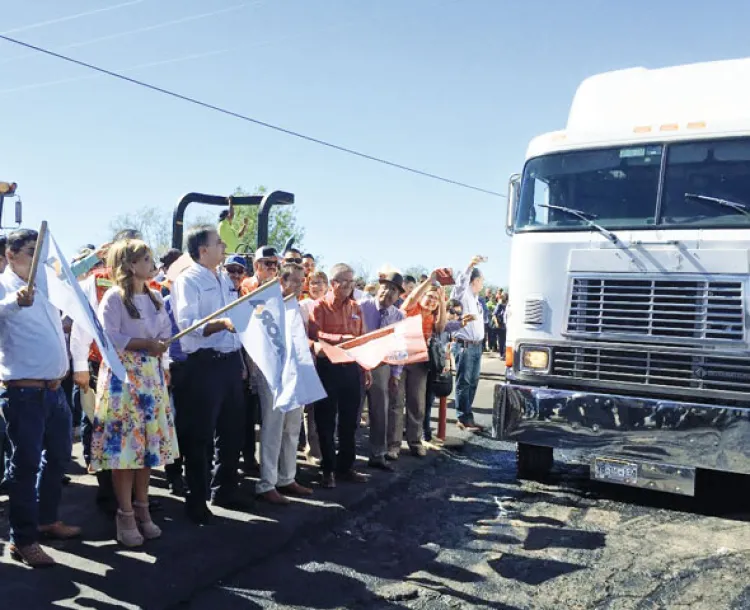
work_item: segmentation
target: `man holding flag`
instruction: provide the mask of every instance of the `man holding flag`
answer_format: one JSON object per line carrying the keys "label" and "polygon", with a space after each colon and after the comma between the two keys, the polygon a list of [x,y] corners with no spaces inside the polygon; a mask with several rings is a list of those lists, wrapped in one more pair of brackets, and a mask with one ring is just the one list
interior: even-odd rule
{"label": "man holding flag", "polygon": [[[256,488],[259,498],[273,504],[284,505],[290,504],[285,495],[308,496],[312,495],[312,490],[296,482],[296,455],[302,418],[302,403],[292,398],[283,405],[277,403],[278,392],[275,397],[269,385],[259,368],[255,368],[262,412],[261,441],[261,462],[260,479]],[[284,297],[291,297],[287,303],[298,310],[297,299],[301,293],[304,279],[304,272],[301,265],[292,264],[282,266],[279,277]],[[292,344],[287,340],[286,362],[294,361],[294,353]],[[293,383],[285,384],[283,390],[291,390],[295,379],[282,379]],[[287,310],[287,316],[293,315],[294,311]]]}
{"label": "man holding flag", "polygon": [[[211,482],[212,504],[233,510],[248,511],[251,505],[238,495],[238,464],[244,426],[243,366],[240,340],[229,317],[217,317],[193,330],[181,339],[182,350],[187,354],[185,400],[180,416],[180,442],[185,464],[186,480],[189,493],[186,500],[187,516],[197,524],[207,524],[212,514],[207,505],[212,445],[216,440],[215,465]],[[176,322],[182,330],[186,330],[235,300],[232,282],[220,266],[224,260],[225,246],[215,228],[208,226],[199,226],[188,232],[187,249],[193,263],[174,281],[172,290]]]}
{"label": "man holding flag", "polygon": [[37,543],[42,535],[58,539],[68,539],[80,535],[80,528],[67,525],[58,520],[63,475],[72,455],[71,414],[61,383],[69,368],[67,352],[59,308],[51,303],[44,289],[35,292],[28,284],[32,271],[32,260],[37,246],[38,232],[24,229],[13,232],[8,239],[7,255],[10,267],[0,278],[0,409],[7,424],[7,433],[11,448],[8,478],[11,557],[35,568],[52,566],[56,563]]}

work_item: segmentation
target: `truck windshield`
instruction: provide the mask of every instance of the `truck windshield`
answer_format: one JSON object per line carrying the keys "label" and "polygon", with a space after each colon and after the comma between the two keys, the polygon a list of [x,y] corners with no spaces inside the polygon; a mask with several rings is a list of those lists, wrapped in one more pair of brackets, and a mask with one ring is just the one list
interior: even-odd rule
{"label": "truck windshield", "polygon": [[[587,221],[546,205],[570,208],[586,214],[601,226],[610,229],[660,227],[719,227],[750,226],[750,193],[750,139],[740,139],[669,144],[658,144],[558,153],[532,159],[527,162],[522,179],[520,200],[515,225],[516,231],[589,229]],[[658,200],[661,189],[661,206]]]}

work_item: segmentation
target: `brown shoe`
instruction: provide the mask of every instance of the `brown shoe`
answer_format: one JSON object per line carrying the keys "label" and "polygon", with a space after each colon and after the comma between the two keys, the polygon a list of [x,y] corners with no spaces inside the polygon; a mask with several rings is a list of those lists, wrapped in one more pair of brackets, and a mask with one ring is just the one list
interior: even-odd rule
{"label": "brown shoe", "polygon": [[271,504],[278,505],[290,505],[290,500],[283,495],[278,492],[275,488],[264,493],[258,494],[258,498]]}
{"label": "brown shoe", "polygon": [[343,481],[358,483],[363,483],[368,481],[368,477],[364,474],[360,473],[353,469],[338,474],[338,478]]}
{"label": "brown shoe", "polygon": [[307,497],[313,495],[313,490],[309,488],[303,486],[295,481],[290,484],[282,487],[277,487],[278,491],[286,495],[290,495],[302,497]]}
{"label": "brown shoe", "polygon": [[334,473],[323,473],[321,485],[323,488],[332,489],[336,487],[336,479]]}
{"label": "brown shoe", "polygon": [[15,545],[10,545],[10,555],[13,560],[23,563],[33,568],[48,568],[56,565],[55,560],[46,553],[38,543],[34,543],[23,547],[18,547]]}
{"label": "brown shoe", "polygon": [[56,522],[48,525],[38,527],[39,532],[48,538],[58,540],[66,540],[79,537],[81,533],[81,528],[76,526],[72,526],[65,524],[61,521]]}

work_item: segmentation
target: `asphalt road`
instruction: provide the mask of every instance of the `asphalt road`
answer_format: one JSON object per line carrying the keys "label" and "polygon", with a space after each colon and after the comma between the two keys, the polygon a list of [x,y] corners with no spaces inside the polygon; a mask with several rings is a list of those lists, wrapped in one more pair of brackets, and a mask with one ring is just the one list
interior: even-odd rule
{"label": "asphalt road", "polygon": [[[347,608],[366,609],[407,608],[431,610],[454,608],[547,609],[639,609],[684,608],[712,610],[750,608],[750,587],[744,577],[750,564],[750,536],[747,480],[740,478],[712,478],[702,483],[698,498],[684,498],[590,482],[587,469],[570,463],[578,456],[558,455],[552,478],[544,483],[519,482],[515,479],[514,446],[474,435],[461,450],[447,450],[429,466],[327,531],[309,531],[284,552],[248,567],[200,594],[181,607],[197,610],[220,608]],[[492,381],[483,381],[477,400],[478,419],[488,422]]]}
{"label": "asphalt road", "polygon": [[[196,529],[184,521],[181,501],[166,494],[160,475],[155,477],[154,491],[165,505],[157,517],[166,536],[137,552],[120,549],[112,540],[112,523],[93,508],[92,478],[77,470],[64,498],[64,519],[85,525],[85,540],[53,546],[52,552],[61,565],[52,571],[33,572],[10,562],[0,563],[0,610],[43,608],[133,608],[186,610],[276,608],[418,609],[433,610],[448,608],[653,610],[670,607],[712,610],[750,608],[750,585],[744,580],[750,563],[750,487],[745,477],[699,478],[699,496],[692,499],[591,482],[586,468],[575,464],[580,456],[558,453],[552,476],[543,483],[516,481],[514,445],[460,432],[451,424],[447,446],[421,460],[404,455],[398,464],[399,474],[373,473],[368,485],[341,486],[332,492],[317,489],[313,501],[298,502],[283,511],[259,505],[252,515],[221,511],[214,526]],[[503,371],[499,360],[486,357],[475,409],[479,423],[490,424],[493,389]],[[314,483],[315,471],[302,466],[301,478]],[[4,498],[0,498],[0,548],[2,541]]]}

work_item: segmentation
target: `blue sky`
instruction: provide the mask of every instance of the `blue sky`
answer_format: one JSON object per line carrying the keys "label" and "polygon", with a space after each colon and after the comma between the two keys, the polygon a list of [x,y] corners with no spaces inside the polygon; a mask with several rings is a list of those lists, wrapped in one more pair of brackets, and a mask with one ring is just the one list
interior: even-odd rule
{"label": "blue sky", "polygon": [[[579,82],[593,73],[635,66],[656,67],[748,55],[746,25],[750,19],[750,3],[634,0],[627,3],[588,0],[507,2],[499,0],[211,0],[33,0],[0,0],[0,32],[115,70],[132,76],[293,130],[502,193],[510,174],[521,169],[527,143],[536,134],[564,127],[570,102]],[[305,249],[323,256],[328,265],[344,260],[374,270],[381,264],[460,267],[476,252],[490,257],[484,272],[492,283],[506,283],[510,243],[504,232],[505,200],[423,178],[333,151],[132,86],[0,41],[0,179],[17,181],[25,204],[25,225],[35,227],[45,218],[62,246],[71,253],[84,242],[103,242],[112,216],[148,205],[170,210],[187,191],[227,194],[240,184],[248,188],[258,184],[296,193],[298,219],[306,230]],[[61,18],[109,7],[88,16],[65,20]]]}

